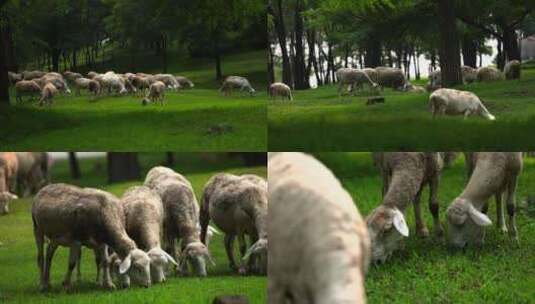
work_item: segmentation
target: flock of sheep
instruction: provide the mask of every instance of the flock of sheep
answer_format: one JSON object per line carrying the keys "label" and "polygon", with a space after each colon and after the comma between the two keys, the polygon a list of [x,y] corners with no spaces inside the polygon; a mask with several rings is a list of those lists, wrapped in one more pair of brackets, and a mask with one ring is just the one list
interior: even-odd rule
{"label": "flock of sheep", "polygon": [[[403,71],[399,68],[385,67],[359,69],[351,68],[341,68],[336,71],[336,75],[338,82],[338,93],[340,97],[345,90],[352,94],[368,85],[372,92],[378,92],[386,87],[399,91],[421,93],[428,91],[432,93],[429,99],[429,109],[434,117],[438,115],[462,115],[466,118],[474,115],[478,115],[490,120],[496,119],[486,108],[481,100],[472,92],[442,88],[441,71],[436,70],[429,74],[429,81],[426,87],[414,85],[407,80]],[[505,66],[503,72],[491,66],[483,67],[477,69],[467,66],[461,66],[462,77],[464,83],[497,81],[505,79],[520,79],[521,63],[517,60],[511,60]],[[293,100],[291,88],[283,83],[278,82],[272,84],[269,91],[272,99],[279,97],[283,99]]]}
{"label": "flock of sheep", "polygon": [[[442,169],[456,158],[458,153],[422,152],[373,153],[373,160],[383,179],[383,201],[365,218],[361,217],[352,198],[331,171],[313,157],[302,153],[270,153],[268,166],[269,184],[269,206],[270,222],[268,228],[270,243],[268,258],[269,266],[268,301],[273,304],[284,303],[365,303],[364,281],[369,262],[384,263],[402,244],[403,239],[409,236],[409,229],[404,215],[411,202],[414,204],[416,233],[420,237],[429,237],[429,232],[421,215],[420,198],[423,188],[430,187],[429,207],[434,223],[433,234],[438,238],[444,238],[444,231],[440,222],[437,192],[440,187],[440,177]],[[485,227],[493,224],[487,215],[489,199],[494,196],[496,201],[497,227],[504,233],[508,233],[514,242],[519,242],[515,219],[515,197],[518,180],[522,170],[522,152],[471,152],[465,154],[467,181],[464,188],[446,210],[446,220],[448,228],[447,240],[450,246],[462,248],[469,244],[476,246],[483,246]],[[506,223],[502,198],[506,201],[508,219]]]}
{"label": "flock of sheep", "polygon": [[[17,165],[21,157],[35,157],[32,173],[27,173],[40,189],[34,197],[31,213],[37,250],[37,256],[41,291],[50,290],[50,272],[53,256],[59,245],[70,249],[68,269],[63,281],[64,288],[70,289],[72,273],[77,267],[77,279],[81,280],[80,266],[82,245],[94,250],[98,284],[111,290],[117,285],[126,288],[133,284],[148,287],[153,283],[163,283],[172,268],[176,268],[176,273],[182,275],[192,274],[203,277],[207,275],[207,266],[214,264],[208,246],[214,233],[221,233],[210,225],[210,221],[225,235],[224,242],[231,270],[241,274],[267,274],[267,181],[259,176],[248,174],[239,176],[223,173],[213,176],[205,185],[201,205],[197,201],[192,185],[184,176],[166,167],[154,167],[148,172],[143,185],[129,187],[120,199],[107,191],[91,188],[83,188],[66,184],[49,184],[43,173],[36,175],[37,170],[42,170],[42,162],[37,153],[24,152],[20,153],[6,152],[0,154],[0,206],[4,214],[8,212],[7,201],[16,198],[14,184],[26,177]],[[235,237],[239,242],[241,256],[237,263],[233,254],[233,244]]]}
{"label": "flock of sheep", "polygon": [[[194,87],[194,82],[183,76],[175,76],[171,74],[163,74],[129,73],[121,74],[110,71],[102,74],[92,71],[87,73],[86,77],[79,73],[66,71],[62,74],[55,72],[31,71],[25,71],[19,74],[12,72],[8,72],[9,82],[15,86],[16,102],[22,102],[22,96],[40,96],[39,105],[51,105],[54,97],[60,92],[70,95],[69,85],[74,86],[78,97],[84,89],[95,96],[99,96],[104,93],[121,95],[128,94],[138,94],[144,97],[142,101],[142,105],[159,102],[163,105],[166,90],[177,91],[181,89],[189,89]],[[224,79],[219,91],[226,96],[230,96],[233,90],[246,91],[252,95],[256,92],[247,79],[239,76],[229,76]]]}

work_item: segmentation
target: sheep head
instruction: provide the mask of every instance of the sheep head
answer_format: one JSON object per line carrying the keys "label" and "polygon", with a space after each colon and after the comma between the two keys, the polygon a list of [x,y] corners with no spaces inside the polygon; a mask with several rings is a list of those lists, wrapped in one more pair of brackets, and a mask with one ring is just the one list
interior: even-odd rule
{"label": "sheep head", "polygon": [[129,254],[122,260],[119,266],[119,274],[122,275],[127,274],[135,283],[145,287],[150,287],[151,283],[150,270],[150,260],[149,256],[145,252],[141,250],[136,248],[136,249],[131,250]]}
{"label": "sheep head", "polygon": [[9,201],[14,199],[18,199],[17,195],[11,193],[7,191],[3,191],[5,192],[0,192],[0,213],[1,215],[9,213]]}
{"label": "sheep head", "polygon": [[267,262],[268,246],[268,242],[267,238],[261,238],[250,247],[242,258],[242,262],[248,262],[248,270],[242,265],[239,270],[241,274],[245,274],[249,272],[260,274],[267,274]]}
{"label": "sheep head", "polygon": [[409,229],[406,223],[403,213],[398,208],[381,205],[379,207],[375,208],[367,218],[367,224],[371,242],[372,250],[372,260],[374,263],[385,262],[392,253],[399,248],[401,240],[409,235]]}
{"label": "sheep head", "polygon": [[215,265],[209,252],[207,247],[203,243],[199,242],[192,242],[185,247],[181,255],[180,262],[180,268],[183,275],[187,275],[187,264],[189,263],[193,269],[197,276],[204,277],[207,275],[206,268],[206,260],[208,260],[211,264]]}
{"label": "sheep head", "polygon": [[472,242],[477,245],[481,245],[484,237],[484,227],[492,224],[491,220],[483,213],[477,210],[470,201],[462,198],[456,198],[447,210],[448,232],[448,243],[455,248],[463,248],[468,242]]}
{"label": "sheep head", "polygon": [[166,252],[159,247],[156,247],[148,251],[148,255],[150,259],[151,278],[153,282],[160,283],[165,281],[165,274],[166,270],[170,264],[175,264],[173,265],[178,266],[177,262]]}

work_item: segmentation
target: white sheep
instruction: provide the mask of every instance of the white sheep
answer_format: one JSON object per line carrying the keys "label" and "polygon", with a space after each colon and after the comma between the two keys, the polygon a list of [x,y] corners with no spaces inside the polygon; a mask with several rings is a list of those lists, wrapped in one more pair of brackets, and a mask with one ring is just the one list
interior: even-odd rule
{"label": "white sheep", "polygon": [[159,100],[161,105],[163,106],[164,104],[164,100],[166,87],[165,83],[164,83],[160,81],[155,81],[157,82],[152,83],[149,88],[149,91],[144,99],[143,98],[142,104],[145,105],[149,103],[150,102],[156,102]]}
{"label": "white sheep", "polygon": [[374,262],[385,262],[400,245],[401,240],[409,235],[409,229],[406,223],[404,214],[407,207],[412,202],[414,206],[416,222],[416,234],[421,237],[426,237],[430,234],[421,216],[420,203],[420,196],[424,187],[428,184],[430,189],[429,202],[429,208],[433,216],[435,236],[442,237],[443,231],[439,219],[439,208],[437,196],[440,174],[443,167],[443,159],[439,153],[409,152],[387,152],[383,153],[374,153],[374,159],[381,172],[383,179],[383,202],[367,216],[367,223],[372,245],[372,258]]}
{"label": "white sheep", "polygon": [[485,67],[482,67],[477,70],[477,80],[480,82],[488,82],[499,81],[504,79],[504,76],[502,72],[496,68],[494,67],[489,66]]}
{"label": "white sheep", "polygon": [[268,229],[270,246],[268,254],[269,270],[268,293],[268,304],[289,303],[366,303],[366,296],[364,286],[365,275],[369,264],[370,252],[370,242],[365,223],[350,195],[343,188],[340,182],[329,169],[312,157],[302,153],[278,153],[270,155],[268,162],[269,194],[269,220]]}
{"label": "white sheep", "polygon": [[181,86],[177,80],[174,75],[168,74],[157,74],[152,77],[156,81],[160,81],[164,83],[168,89],[173,90],[178,90],[182,87]]}
{"label": "white sheep", "polygon": [[352,94],[355,88],[359,89],[365,84],[369,86],[372,90],[378,89],[379,85],[370,79],[370,78],[366,73],[361,70],[350,68],[341,68],[336,71],[336,73],[339,85],[338,86],[338,92],[341,97],[344,86],[348,85]]}
{"label": "white sheep", "polygon": [[511,60],[505,65],[504,69],[504,73],[507,80],[515,79],[519,79],[521,74],[521,65],[520,61],[516,60]]}
{"label": "white sheep", "polygon": [[107,89],[108,93],[110,93],[113,91],[121,95],[128,93],[125,87],[124,80],[118,75],[111,71],[109,71],[104,74],[95,76],[94,79],[98,81],[103,89]]}
{"label": "white sheep", "polygon": [[27,81],[28,80],[24,80],[17,82],[15,85],[15,97],[17,102],[22,103],[22,97],[29,95],[32,100],[34,96],[40,94],[41,92],[41,88],[37,82],[33,80]]}
{"label": "white sheep", "polygon": [[53,98],[58,94],[58,91],[55,86],[51,83],[47,83],[43,88],[41,93],[41,97],[39,103],[40,106],[44,106],[46,104],[50,106],[53,102]]}
{"label": "white sheep", "polygon": [[375,69],[377,73],[377,83],[382,87],[388,87],[392,88],[396,90],[405,91],[408,83],[405,75],[402,70],[398,68],[386,67],[377,67]]}
{"label": "white sheep", "polygon": [[[171,169],[164,167],[154,167],[147,174],[144,185],[156,192],[162,200],[164,209],[164,228],[165,250],[173,257],[179,261],[179,270],[182,275],[188,274],[188,263],[192,266],[196,274],[203,277],[207,275],[206,268],[206,260],[213,263],[212,259],[206,246],[200,241],[199,222],[199,207],[191,183],[184,177]],[[179,259],[176,249],[177,240],[181,242],[181,253]]]}
{"label": "white sheep", "polygon": [[[70,247],[69,266],[63,284],[66,289],[70,288],[72,272],[79,259],[82,244],[96,250],[104,275],[103,285],[109,288],[115,287],[111,280],[106,245],[110,246],[121,259],[120,274],[128,273],[135,282],[147,287],[151,285],[150,270],[150,257],[143,251],[138,249],[134,241],[127,235],[124,225],[124,213],[118,199],[111,194],[97,189],[83,188],[65,184],[52,184],[41,189],[34,199],[31,212],[38,255],[37,259],[40,272],[41,290],[45,291],[50,289],[50,273],[52,258],[58,246]],[[46,262],[44,255],[45,240],[48,241],[46,256]]]}
{"label": "white sheep", "polygon": [[[472,155],[473,170],[469,176],[469,180],[463,191],[451,204],[447,210],[448,232],[448,240],[450,245],[459,248],[465,247],[467,243],[472,243],[477,246],[482,246],[484,239],[484,227],[493,224],[484,211],[490,197],[494,195],[496,200],[497,226],[503,233],[508,231],[512,239],[518,242],[518,236],[515,218],[515,197],[518,179],[522,170],[522,152],[477,152]],[[502,202],[502,197],[506,193],[506,201],[509,218],[508,223],[508,230],[505,224]]]}
{"label": "white sheep", "polygon": [[[200,220],[201,228],[201,238],[204,242],[210,220],[226,235],[224,241],[230,268],[242,274],[249,273],[265,273],[267,266],[267,248],[268,244],[267,233],[267,210],[268,206],[267,195],[267,183],[259,181],[260,177],[250,175],[240,176],[225,173],[221,173],[212,177],[204,187],[201,208]],[[243,262],[238,268],[232,250],[235,237],[238,237]],[[245,241],[245,235],[249,235],[250,245],[249,250]]]}
{"label": "white sheep", "polygon": [[251,96],[255,94],[255,90],[251,85],[249,81],[245,78],[240,76],[229,76],[223,81],[222,85],[219,90],[221,92],[226,96],[230,96],[232,94],[232,90],[235,89],[239,89],[240,92],[243,92],[245,89]]}
{"label": "white sheep", "polygon": [[181,87],[186,89],[190,89],[194,87],[194,83],[186,77],[182,76],[175,76],[176,81],[180,84]]}
{"label": "white sheep", "polygon": [[283,83],[277,82],[272,84],[271,84],[269,88],[269,92],[272,99],[274,99],[278,96],[279,96],[284,99],[285,98],[286,98],[291,101],[293,99],[290,86]]}
{"label": "white sheep", "polygon": [[479,98],[472,92],[444,88],[434,91],[429,98],[429,107],[433,117],[440,115],[464,115],[464,119],[468,118],[469,116],[478,115],[489,120],[495,120],[495,116],[490,113]]}

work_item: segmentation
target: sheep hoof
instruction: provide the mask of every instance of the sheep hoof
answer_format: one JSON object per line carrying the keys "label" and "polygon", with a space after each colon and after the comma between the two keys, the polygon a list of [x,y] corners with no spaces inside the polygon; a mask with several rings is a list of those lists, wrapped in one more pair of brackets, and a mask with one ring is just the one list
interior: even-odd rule
{"label": "sheep hoof", "polygon": [[508,232],[508,230],[506,226],[504,225],[500,227],[500,231],[505,234],[509,233]]}
{"label": "sheep hoof", "polygon": [[111,290],[115,290],[116,288],[115,284],[111,282],[108,282],[104,284],[104,287],[107,289]]}
{"label": "sheep hoof", "polygon": [[425,228],[417,229],[417,235],[422,238],[426,238],[429,237],[429,231],[428,229],[424,227]]}

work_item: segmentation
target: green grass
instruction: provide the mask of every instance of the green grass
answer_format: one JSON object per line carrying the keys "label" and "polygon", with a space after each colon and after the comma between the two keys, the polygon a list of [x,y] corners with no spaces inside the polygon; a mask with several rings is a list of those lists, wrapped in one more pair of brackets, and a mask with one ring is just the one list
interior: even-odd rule
{"label": "green grass", "polygon": [[[263,51],[254,51],[226,57],[223,62],[224,73],[247,76],[258,92],[253,98],[245,94],[236,94],[231,97],[221,96],[217,90],[219,86],[214,79],[213,67],[210,61],[198,59],[189,60],[179,59],[170,63],[169,72],[190,77],[196,84],[195,89],[176,92],[167,92],[165,106],[152,104],[145,107],[141,106],[141,98],[136,96],[105,97],[94,100],[89,95],[75,96],[58,96],[52,108],[39,108],[35,102],[10,107],[0,106],[0,120],[2,124],[0,131],[0,145],[5,150],[21,150],[30,147],[34,150],[151,151],[264,151],[267,146],[267,118],[265,86],[266,80],[262,78],[265,68],[265,57]],[[231,125],[233,130],[220,134],[208,133],[209,128],[223,124]],[[147,68],[142,71],[157,72],[157,70]]]}
{"label": "green grass", "polygon": [[535,141],[532,133],[535,128],[535,68],[529,66],[523,73],[521,80],[469,84],[458,88],[476,93],[485,103],[490,112],[497,117],[496,121],[487,121],[481,118],[472,117],[464,121],[462,117],[441,117],[433,120],[427,106],[429,94],[404,93],[386,89],[383,94],[386,98],[386,103],[366,107],[366,101],[369,91],[360,92],[356,97],[344,96],[340,99],[334,86],[321,87],[314,90],[294,91],[294,102],[270,102],[268,108],[269,149],[279,151],[364,151],[387,150],[510,150],[530,149],[535,146]]}
{"label": "green grass", "polygon": [[[480,251],[470,247],[464,252],[449,252],[445,244],[433,238],[421,239],[415,236],[413,210],[410,206],[406,212],[410,235],[405,244],[405,249],[397,252],[385,265],[371,266],[366,279],[366,292],[370,303],[533,303],[535,296],[535,218],[529,217],[525,202],[527,196],[535,194],[532,185],[535,184],[535,158],[525,158],[524,169],[519,181],[517,196],[517,205],[520,210],[517,219],[520,244],[519,249],[493,225],[486,229],[485,245]],[[381,188],[382,182],[377,169],[372,164],[370,153],[319,153],[318,157],[338,176],[355,201],[362,215],[366,215],[381,202]],[[460,157],[451,168],[445,169],[439,190],[440,218],[445,228],[445,209],[462,190],[465,179],[464,158]],[[427,207],[428,189],[422,194],[422,212],[428,228],[432,230],[432,217]],[[495,202],[490,200],[489,217],[496,223]]]}
{"label": "green grass", "polygon": [[[108,291],[101,288],[94,282],[96,271],[92,252],[85,248],[83,254],[82,275],[83,279],[81,284],[75,284],[72,292],[68,293],[63,290],[61,284],[67,268],[68,249],[62,247],[57,251],[52,264],[51,281],[53,289],[50,293],[42,294],[38,291],[38,271],[36,263],[36,252],[30,214],[31,198],[12,201],[10,214],[0,217],[1,242],[0,251],[0,303],[15,303],[191,303],[210,303],[216,295],[227,294],[244,294],[254,303],[266,303],[267,277],[255,276],[241,276],[233,274],[229,269],[221,235],[215,237],[210,245],[210,250],[216,263],[216,267],[208,267],[208,278],[180,277],[171,276],[166,283],[154,285],[148,289],[134,287],[127,290]],[[266,167],[243,167],[239,159],[222,160],[223,154],[216,157],[206,154],[199,155],[178,153],[175,170],[184,174],[190,180],[199,199],[204,185],[213,174],[223,171],[238,174],[253,173],[266,177]],[[141,181],[106,185],[106,159],[87,159],[80,162],[83,178],[75,184],[102,188],[120,196],[127,187],[141,183]],[[67,182],[71,183],[67,163],[62,161],[55,164],[52,170],[52,181],[57,182]],[[141,154],[141,162],[143,169],[143,175],[152,167],[164,160],[164,154]]]}

